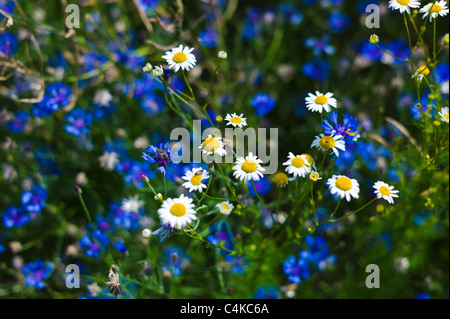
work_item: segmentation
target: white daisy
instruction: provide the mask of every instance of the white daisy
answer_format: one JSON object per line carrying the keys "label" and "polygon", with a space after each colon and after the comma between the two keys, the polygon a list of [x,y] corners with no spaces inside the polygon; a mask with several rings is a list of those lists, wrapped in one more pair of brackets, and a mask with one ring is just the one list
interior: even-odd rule
{"label": "white daisy", "polygon": [[195,55],[191,53],[195,48],[184,47],[180,44],[178,47],[174,48],[170,51],[166,51],[164,56],[161,57],[165,59],[169,65],[169,69],[174,68],[175,73],[180,69],[188,71],[194,67],[197,61]]}
{"label": "white daisy", "polygon": [[394,190],[394,187],[389,185],[386,183],[381,181],[377,181],[373,186],[374,189],[375,187],[375,193],[378,199],[379,198],[383,198],[391,204],[394,204],[394,200],[393,197],[398,197],[397,193],[399,192],[398,190]]}
{"label": "white daisy", "polygon": [[440,1],[436,1],[433,3],[429,3],[419,10],[420,13],[424,13],[423,17],[421,18],[425,19],[428,15],[429,17],[429,21],[431,22],[433,18],[437,18],[439,16],[444,17],[442,16],[446,16],[449,12],[446,1],[442,0]]}
{"label": "white daisy", "polygon": [[352,197],[357,199],[359,196],[359,183],[355,179],[351,179],[346,176],[340,175],[333,175],[332,178],[328,179],[327,184],[329,187],[331,194],[338,194],[340,198],[345,198],[349,202]]}
{"label": "white daisy", "polygon": [[192,198],[187,197],[181,194],[179,198],[174,199],[170,198],[166,199],[162,204],[161,208],[158,209],[158,213],[162,224],[171,225],[169,226],[173,228],[180,229],[192,221],[197,219],[196,212],[193,208],[196,206],[192,202]]}
{"label": "white daisy", "polygon": [[419,1],[411,0],[390,0],[389,3],[389,8],[392,8],[392,10],[399,10],[401,14],[402,13],[406,11],[409,15],[411,13],[410,10],[410,8],[418,8],[420,7],[420,3]]}
{"label": "white daisy", "polygon": [[242,112],[239,116],[235,113],[231,114],[227,114],[226,118],[224,119],[228,121],[227,125],[232,125],[233,127],[237,127],[241,128],[245,126],[247,126],[246,118],[244,118]]}
{"label": "white daisy", "polygon": [[150,73],[152,71],[153,67],[150,63],[147,63],[142,69],[142,71],[146,73]]}
{"label": "white daisy", "polygon": [[139,209],[144,206],[144,202],[145,201],[139,200],[138,195],[136,195],[127,199],[123,199],[122,201],[121,210],[122,210],[126,212],[130,212],[139,213]]}
{"label": "white daisy", "polygon": [[321,177],[320,177],[319,173],[315,171],[311,171],[311,173],[309,175],[310,180],[314,181],[314,182],[318,180],[320,180],[323,178]]}
{"label": "white daisy", "polygon": [[227,52],[223,51],[219,51],[217,56],[219,59],[226,60],[227,58]]}
{"label": "white daisy", "polygon": [[310,171],[311,173],[311,167],[309,162],[305,155],[295,155],[291,152],[289,152],[288,159],[289,160],[285,162],[282,164],[287,166],[285,170],[288,174],[293,174],[295,178],[296,177],[298,176],[301,177],[305,177]]}
{"label": "white daisy", "polygon": [[307,109],[313,112],[318,112],[322,113],[323,109],[324,109],[328,112],[332,111],[331,110],[330,106],[337,108],[337,100],[331,96],[334,94],[329,92],[324,95],[318,91],[316,91],[316,95],[312,94],[313,93],[308,93],[309,96],[305,98],[306,105]]}
{"label": "white daisy", "polygon": [[146,228],[142,230],[142,237],[145,238],[150,238],[152,234],[151,230],[147,228]]}
{"label": "white daisy", "polygon": [[153,76],[156,77],[162,77],[164,73],[164,71],[162,67],[163,66],[157,66],[151,71]]}
{"label": "white daisy", "polygon": [[440,115],[442,121],[447,122],[445,123],[449,123],[449,107],[443,107],[440,112],[437,113]]}
{"label": "white daisy", "polygon": [[258,181],[262,176],[265,169],[259,165],[263,162],[257,156],[253,156],[251,151],[247,157],[241,157],[237,159],[235,164],[231,170],[234,170],[233,175],[236,179],[239,179],[245,183],[246,183],[250,180]]}
{"label": "white daisy", "polygon": [[224,201],[222,202],[217,204],[216,207],[219,209],[220,213],[224,214],[225,215],[229,215],[234,208],[234,205],[228,201]]}
{"label": "white daisy", "polygon": [[223,156],[227,154],[227,152],[224,148],[224,144],[221,137],[213,137],[212,135],[208,135],[208,136],[199,148],[202,149],[204,154],[206,154],[211,155],[216,154],[220,156]]}
{"label": "white daisy", "polygon": [[100,163],[100,166],[105,169],[108,170],[113,170],[118,162],[119,162],[119,154],[115,152],[105,152],[98,158]]}
{"label": "white daisy", "polygon": [[206,184],[202,184],[202,180],[210,178],[209,177],[209,175],[207,171],[199,167],[200,168],[193,168],[192,171],[187,171],[185,175],[181,178],[187,181],[181,185],[189,190],[189,192],[196,191],[202,192],[203,190],[207,188]]}
{"label": "white daisy", "polygon": [[339,156],[339,152],[338,149],[345,151],[345,143],[342,136],[338,134],[339,135],[335,135],[333,132],[332,135],[327,135],[321,134],[317,136],[311,145],[311,147],[315,147],[320,149],[323,151],[329,151],[334,152],[336,156]]}

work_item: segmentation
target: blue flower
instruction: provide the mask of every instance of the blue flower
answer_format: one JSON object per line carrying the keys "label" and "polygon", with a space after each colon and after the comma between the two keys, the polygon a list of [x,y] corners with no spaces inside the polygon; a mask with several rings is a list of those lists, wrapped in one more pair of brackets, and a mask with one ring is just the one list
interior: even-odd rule
{"label": "blue flower", "polygon": [[10,33],[0,33],[0,53],[1,53],[6,56],[11,56],[15,54],[18,49],[18,41],[15,35]]}
{"label": "blue flower", "polygon": [[46,88],[46,93],[43,98],[41,102],[37,103],[33,109],[33,114],[38,117],[48,116],[54,111],[58,110],[59,108],[67,106],[70,103],[72,91],[69,85],[62,83],[59,82],[50,84]]}
{"label": "blue flower", "polygon": [[155,163],[158,165],[158,169],[161,173],[165,174],[166,168],[172,166],[173,164],[171,157],[170,147],[168,143],[164,144],[161,143],[159,148],[151,145],[143,151],[142,156],[145,160],[151,163]]}
{"label": "blue flower", "polygon": [[28,213],[26,213],[22,207],[10,206],[3,212],[2,219],[4,226],[9,229],[10,228],[16,228],[21,227],[28,223],[30,220]]}
{"label": "blue flower", "polygon": [[[11,0],[10,1],[6,0],[0,0],[0,9],[4,11],[9,14],[12,14],[14,10],[15,6],[15,3]],[[3,19],[4,15],[0,13],[0,19]]]}
{"label": "blue flower", "polygon": [[160,237],[160,243],[170,236],[171,234],[174,230],[174,228],[169,225],[171,224],[162,224],[160,228],[159,228],[153,232],[152,231],[152,235],[155,235]]}
{"label": "blue flower", "polygon": [[421,292],[417,294],[415,298],[416,299],[432,299],[430,295],[424,292]]}
{"label": "blue flower", "polygon": [[7,123],[7,129],[11,132],[17,134],[23,132],[26,126],[28,120],[30,116],[28,112],[21,111],[17,111],[19,112],[16,112],[14,118]]}
{"label": "blue flower", "polygon": [[331,13],[328,19],[328,23],[331,28],[333,32],[339,33],[343,31],[349,27],[350,23],[350,19],[348,15],[338,12],[334,12],[332,13]]}
{"label": "blue flower", "polygon": [[324,135],[330,135],[334,132],[344,137],[346,144],[350,144],[354,142],[358,137],[358,132],[356,128],[358,127],[358,123],[357,119],[350,114],[346,112],[343,117],[343,123],[339,125],[338,118],[338,112],[333,112],[328,115],[328,119],[324,119],[321,125],[324,130]]}
{"label": "blue flower", "polygon": [[34,185],[32,191],[25,191],[21,196],[21,202],[24,207],[28,212],[33,213],[40,213],[42,209],[46,205],[45,201],[47,200],[47,190],[44,188],[38,185]]}
{"label": "blue flower", "polygon": [[284,274],[288,276],[288,280],[293,283],[298,284],[305,280],[309,278],[310,274],[310,269],[308,263],[303,259],[298,259],[294,256],[289,256],[283,263],[283,268]]}
{"label": "blue flower", "polygon": [[115,247],[119,252],[124,254],[125,253],[127,252],[127,248],[122,241],[116,241],[113,243],[113,247]]}
{"label": "blue flower", "polygon": [[251,103],[251,105],[256,108],[256,115],[260,117],[265,115],[266,114],[271,112],[277,101],[268,94],[264,93],[258,93],[252,98]]}
{"label": "blue flower", "polygon": [[313,50],[313,54],[317,56],[321,54],[322,52],[328,55],[333,55],[335,52],[335,47],[329,44],[330,39],[331,41],[331,36],[327,34],[324,34],[321,39],[318,39],[310,37],[306,38],[305,42],[305,46]]}
{"label": "blue flower", "polygon": [[111,213],[111,217],[115,226],[118,227],[128,230],[137,229],[140,227],[139,222],[139,213],[131,211],[126,211],[120,208],[118,204],[114,203],[113,202],[110,206]]}
{"label": "blue flower", "polygon": [[217,30],[214,28],[210,27],[200,32],[199,37],[200,43],[204,46],[210,48],[214,48],[217,46],[218,42],[218,35],[219,37]]}
{"label": "blue flower", "polygon": [[147,13],[149,11],[154,11],[157,7],[158,6],[159,0],[137,0],[137,3],[141,10],[142,10]]}
{"label": "blue flower", "polygon": [[[254,181],[256,192],[261,196],[265,195],[270,192],[272,185],[272,183],[268,181],[267,177],[263,177],[258,181]],[[247,183],[247,187],[250,195],[254,198],[256,196],[255,192],[253,188],[252,182],[251,181]]]}
{"label": "blue flower", "polygon": [[187,256],[186,258],[184,251],[176,247],[172,247],[167,249],[163,252],[165,253],[168,264],[168,265],[161,267],[164,269],[163,270],[171,272],[173,276],[177,277],[181,276],[182,273],[185,268],[189,265],[190,261],[190,260]]}
{"label": "blue flower", "polygon": [[322,82],[328,79],[331,71],[331,66],[329,62],[325,60],[323,60],[313,59],[313,60],[304,64],[302,68],[302,71],[304,75],[312,79],[317,81]]}
{"label": "blue flower", "polygon": [[361,46],[360,51],[362,56],[368,60],[373,62],[378,61],[380,60],[383,55],[383,52],[377,47],[368,41],[365,41]]}
{"label": "blue flower", "polygon": [[45,286],[44,279],[48,279],[54,267],[53,263],[45,263],[38,258],[35,262],[30,262],[24,265],[23,270],[22,268],[22,273],[25,277],[25,285],[29,287],[33,287],[39,289],[43,289]]}
{"label": "blue flower", "polygon": [[164,101],[161,97],[157,96],[154,94],[147,94],[149,95],[145,95],[141,102],[141,107],[147,114],[152,115],[153,115],[160,112],[164,109],[165,105]]}
{"label": "blue flower", "polygon": [[84,250],[85,254],[89,257],[99,258],[100,257],[99,253],[102,252],[109,243],[109,239],[108,234],[99,230],[96,230],[92,232],[91,231],[90,236],[86,235],[83,236],[80,241],[80,247]]}
{"label": "blue flower", "polygon": [[278,289],[276,286],[272,285],[273,286],[259,286],[255,292],[253,297],[255,298],[253,299],[279,299],[280,297]]}
{"label": "blue flower", "polygon": [[79,137],[88,134],[90,130],[89,130],[88,126],[92,125],[92,121],[93,117],[92,114],[80,108],[75,108],[65,116],[65,120],[71,124],[66,124],[64,127],[67,132],[72,135]]}

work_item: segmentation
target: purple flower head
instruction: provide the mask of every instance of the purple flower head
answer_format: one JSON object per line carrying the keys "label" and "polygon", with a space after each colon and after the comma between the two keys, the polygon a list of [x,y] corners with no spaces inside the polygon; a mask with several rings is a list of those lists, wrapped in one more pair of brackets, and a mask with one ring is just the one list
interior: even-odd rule
{"label": "purple flower head", "polygon": [[159,148],[151,145],[143,151],[142,157],[147,161],[151,163],[155,163],[158,165],[158,169],[161,173],[165,174],[166,168],[172,166],[173,164],[171,157],[170,147],[168,143],[164,144],[161,143]]}
{"label": "purple flower head", "polygon": [[16,52],[18,48],[18,41],[15,35],[10,33],[0,33],[0,53],[7,56],[14,55]]}
{"label": "purple flower head", "polygon": [[333,32],[339,33],[347,29],[350,24],[350,19],[348,15],[338,12],[334,12],[330,14],[328,21],[328,23],[331,28]]}
{"label": "purple flower head", "polygon": [[283,269],[284,273],[288,276],[288,280],[293,283],[298,284],[303,280],[309,279],[310,273],[310,269],[308,264],[305,259],[300,258],[298,259],[294,256],[289,256],[283,263]]}
{"label": "purple flower head", "polygon": [[168,265],[164,266],[163,269],[172,273],[173,276],[177,277],[181,276],[183,270],[186,269],[190,262],[189,258],[185,256],[185,252],[182,250],[176,247],[172,247],[170,248],[165,250],[165,254],[168,262]]}
{"label": "purple flower head", "polygon": [[329,62],[325,60],[323,60],[313,59],[313,60],[304,64],[302,68],[302,71],[304,75],[312,79],[322,82],[328,79],[331,71],[331,66]]}
{"label": "purple flower head", "polygon": [[357,132],[358,123],[357,119],[348,113],[345,113],[343,117],[343,122],[341,125],[338,121],[338,112],[333,112],[329,114],[328,119],[324,119],[321,125],[324,130],[324,134],[329,135],[333,133],[339,134],[344,137],[346,143],[350,144],[353,143],[358,136],[358,130]]}
{"label": "purple flower head", "polygon": [[9,229],[12,228],[16,228],[21,227],[28,223],[30,220],[28,213],[26,213],[22,207],[18,207],[12,206],[10,207],[9,207],[3,212],[2,219],[4,226]]}
{"label": "purple flower head", "polygon": [[80,247],[83,249],[87,256],[92,257],[98,258],[100,257],[99,253],[102,252],[109,243],[109,239],[108,234],[99,230],[96,230],[92,232],[91,231],[90,236],[86,235],[83,236],[80,241]]}
{"label": "purple flower head", "polygon": [[46,87],[46,92],[41,102],[37,103],[33,109],[33,114],[38,117],[48,116],[54,111],[58,110],[59,108],[67,106],[71,101],[71,96],[72,92],[70,86],[63,83],[58,82],[50,84]]}
{"label": "purple flower head", "polygon": [[7,123],[7,128],[10,132],[15,133],[19,133],[23,132],[25,128],[30,115],[29,116],[29,112],[19,111],[15,114],[14,118]]}
{"label": "purple flower head", "polygon": [[278,290],[279,289],[275,286],[260,286],[258,288],[254,294],[254,298],[257,299],[279,299],[280,297]]}
{"label": "purple flower head", "polygon": [[47,200],[47,190],[44,188],[38,185],[34,185],[32,190],[30,191],[25,191],[21,196],[21,202],[23,206],[28,212],[33,213],[40,213],[42,209],[46,205],[45,201]]}
{"label": "purple flower head", "polygon": [[72,110],[69,114],[68,113],[64,119],[71,124],[66,124],[64,127],[66,131],[70,134],[78,137],[89,133],[89,127],[92,123],[93,117],[91,113],[87,112],[84,109],[78,108]]}
{"label": "purple flower head", "polygon": [[313,54],[317,56],[321,54],[322,52],[328,55],[333,55],[335,52],[335,47],[329,44],[330,40],[331,40],[331,36],[327,34],[325,34],[321,39],[311,38],[313,37],[308,37],[305,41],[305,46],[313,50]]}
{"label": "purple flower head", "polygon": [[53,263],[45,263],[38,258],[35,262],[26,263],[22,270],[22,274],[26,277],[24,278],[25,282],[25,286],[34,287],[38,289],[43,289],[45,286],[44,279],[48,279],[54,267]]}
{"label": "purple flower head", "polygon": [[209,48],[213,48],[217,46],[218,40],[218,33],[216,29],[210,27],[200,32],[199,37],[199,39],[202,45]]}

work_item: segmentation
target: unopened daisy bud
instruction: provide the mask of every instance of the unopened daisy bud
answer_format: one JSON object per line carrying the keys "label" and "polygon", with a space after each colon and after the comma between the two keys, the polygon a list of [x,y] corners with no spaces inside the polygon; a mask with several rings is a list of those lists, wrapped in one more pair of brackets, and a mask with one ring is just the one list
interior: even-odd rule
{"label": "unopened daisy bud", "polygon": [[158,193],[158,194],[154,196],[154,199],[157,201],[162,201],[163,199],[163,195],[160,193]]}
{"label": "unopened daisy bud", "polygon": [[442,124],[438,121],[436,119],[433,123],[434,125],[438,127],[439,126]]}
{"label": "unopened daisy bud", "polygon": [[223,51],[219,51],[217,56],[219,59],[226,60],[227,58],[227,52]]}
{"label": "unopened daisy bud", "polygon": [[448,33],[444,35],[443,40],[443,44],[447,46],[449,45],[449,35]]}
{"label": "unopened daisy bud", "polygon": [[223,120],[222,116],[218,115],[217,117],[216,115],[216,119],[217,123],[219,123],[223,121]]}
{"label": "unopened daisy bud", "polygon": [[142,70],[144,71],[142,72],[149,73],[153,70],[153,66],[149,63],[147,63],[143,68]]}
{"label": "unopened daisy bud", "polygon": [[146,183],[150,182],[149,181],[149,179],[146,175],[142,175],[141,177],[143,182]]}
{"label": "unopened daisy bud", "polygon": [[377,44],[379,42],[379,38],[376,34],[372,34],[369,39],[370,43],[373,44]]}
{"label": "unopened daisy bud", "polygon": [[421,75],[425,75],[426,76],[430,74],[430,72],[429,68],[425,65],[421,66],[417,69],[417,74]]}
{"label": "unopened daisy bud", "polygon": [[143,229],[142,233],[142,237],[147,238],[151,237],[152,233],[148,228],[144,229]]}
{"label": "unopened daisy bud", "polygon": [[153,76],[156,77],[160,77],[164,75],[164,71],[162,67],[163,66],[157,66],[151,71]]}
{"label": "unopened daisy bud", "polygon": [[74,186],[74,191],[76,195],[81,195],[82,193],[82,189],[77,185]]}

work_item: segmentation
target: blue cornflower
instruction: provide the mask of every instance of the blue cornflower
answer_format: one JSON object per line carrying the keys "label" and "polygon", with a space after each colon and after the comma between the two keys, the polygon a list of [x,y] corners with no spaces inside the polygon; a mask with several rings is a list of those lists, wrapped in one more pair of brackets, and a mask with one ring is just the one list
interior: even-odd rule
{"label": "blue cornflower", "polygon": [[154,11],[157,7],[158,6],[159,0],[137,0],[137,3],[141,10],[142,10],[147,13],[149,11]]}
{"label": "blue cornflower", "polygon": [[442,84],[445,82],[449,81],[449,64],[447,63],[441,63],[436,66],[436,79],[437,83]]}
{"label": "blue cornflower", "polygon": [[308,77],[312,79],[317,81],[322,82],[328,79],[331,71],[331,66],[329,62],[325,60],[313,59],[303,65],[302,70],[303,74]]}
{"label": "blue cornflower", "polygon": [[421,292],[417,294],[415,298],[416,299],[432,299],[430,295],[424,292]]}
{"label": "blue cornflower", "polygon": [[0,53],[1,53],[6,56],[11,56],[15,54],[18,49],[18,41],[15,35],[10,33],[0,33]]}
{"label": "blue cornflower", "polygon": [[273,286],[259,286],[255,292],[253,297],[255,298],[253,299],[279,299],[280,297],[279,292],[277,287],[272,285]]}
{"label": "blue cornflower", "polygon": [[114,247],[121,253],[125,254],[127,252],[127,248],[122,241],[117,241],[117,240],[113,243],[113,247]]}
{"label": "blue cornflower", "polygon": [[171,157],[170,147],[168,143],[164,144],[161,143],[159,148],[151,145],[143,151],[142,156],[145,160],[151,163],[155,163],[158,165],[158,169],[161,173],[165,174],[166,168],[172,166],[173,164]]}
{"label": "blue cornflower", "polygon": [[155,171],[151,170],[150,163],[146,162],[140,162],[133,159],[128,159],[118,165],[119,171],[121,168],[124,175],[124,180],[126,184],[130,185],[134,185],[140,188],[144,186],[142,179],[143,174],[148,177],[146,178],[152,179],[156,176]]}
{"label": "blue cornflower", "polygon": [[378,61],[380,60],[383,55],[383,52],[377,47],[368,41],[366,41],[361,45],[360,52],[363,57],[368,60],[373,62]]}
{"label": "blue cornflower", "polygon": [[70,103],[72,91],[69,85],[62,83],[58,82],[50,84],[46,87],[46,92],[41,102],[37,103],[33,109],[33,114],[38,117],[48,116],[54,111],[58,110],[59,108],[67,106]]}
{"label": "blue cornflower", "polygon": [[[259,195],[263,196],[270,192],[272,185],[272,183],[268,181],[266,177],[261,177],[259,181],[254,181],[256,191],[257,191]],[[247,183],[247,187],[250,195],[253,197],[257,196],[256,195],[254,191],[251,181]]]}
{"label": "blue cornflower", "polygon": [[80,247],[83,249],[87,256],[92,257],[98,258],[100,257],[99,253],[102,252],[109,243],[109,239],[108,234],[99,230],[96,230],[92,232],[91,231],[90,236],[86,235],[83,236],[80,241]]}
{"label": "blue cornflower", "polygon": [[22,273],[25,277],[25,285],[30,287],[34,287],[38,289],[43,289],[45,286],[44,279],[48,279],[54,267],[53,263],[45,263],[41,260],[38,257],[35,262],[30,262],[24,265],[23,270],[22,268]]}
{"label": "blue cornflower", "polygon": [[305,41],[305,46],[313,50],[313,54],[317,56],[318,55],[319,55],[323,52],[328,55],[333,55],[335,52],[335,47],[329,44],[330,40],[331,40],[331,36],[327,34],[324,34],[321,39],[311,38],[313,37],[308,37]]}
{"label": "blue cornflower", "polygon": [[283,21],[288,21],[292,24],[295,25],[299,25],[303,20],[303,16],[300,12],[295,10],[292,4],[288,2],[284,2],[279,5],[279,11],[283,14],[284,18]]}
{"label": "blue cornflower", "polygon": [[200,32],[199,37],[200,43],[204,46],[210,48],[214,48],[216,47],[218,43],[218,39],[219,35],[217,30],[214,28],[210,27]]}
{"label": "blue cornflower", "polygon": [[[220,245],[218,244],[223,243],[225,248],[232,250],[235,248],[232,242],[232,238],[233,234],[230,231],[230,224],[226,221],[220,221],[213,225],[209,227],[212,234],[207,236],[207,241],[215,245]],[[229,255],[229,252],[224,250],[220,250],[221,255]]]}
{"label": "blue cornflower", "polygon": [[15,113],[14,118],[7,123],[7,128],[10,132],[18,134],[19,133],[23,132],[25,128],[30,115],[28,112],[20,111],[19,111]]}
{"label": "blue cornflower", "polygon": [[[426,113],[430,107],[430,117],[433,118],[436,114],[436,100],[431,100],[429,103],[428,94],[423,94],[420,101],[422,108],[423,113]],[[419,104],[417,100],[415,100],[413,105],[410,107],[410,111],[412,116],[414,120],[419,120],[422,116],[421,112],[419,107],[415,106]]]}
{"label": "blue cornflower", "polygon": [[271,112],[277,101],[268,94],[264,93],[258,93],[252,98],[251,103],[251,105],[256,108],[256,115],[260,117],[265,115],[266,114]]}
{"label": "blue cornflower", "polygon": [[7,238],[8,234],[7,232],[2,232],[4,233],[0,234],[0,254],[5,252],[5,250],[6,250],[4,245],[2,244],[5,239]]}
{"label": "blue cornflower", "polygon": [[[404,60],[408,58],[409,58],[410,54],[409,49],[410,51],[408,44],[407,44],[402,40],[397,40],[395,41],[391,41],[391,42],[387,44],[387,50],[397,57]],[[393,62],[391,63],[400,64],[404,63],[404,62],[398,59],[396,59],[391,56],[387,54],[383,54],[383,61],[385,58],[388,63]]]}
{"label": "blue cornflower", "polygon": [[288,280],[293,283],[298,284],[304,280],[308,279],[310,275],[310,271],[308,263],[303,259],[299,258],[298,260],[295,256],[289,256],[283,263],[283,268],[284,274],[288,276]]}
{"label": "blue cornflower", "polygon": [[33,213],[40,213],[42,209],[46,205],[45,201],[47,200],[47,190],[44,188],[38,185],[34,185],[32,190],[23,192],[21,196],[21,202],[23,206],[28,212]]}
{"label": "blue cornflower", "polygon": [[357,140],[359,136],[357,129],[358,125],[357,119],[349,113],[345,113],[343,117],[343,123],[339,125],[338,118],[338,112],[333,112],[328,115],[328,119],[324,119],[321,125],[324,130],[324,135],[332,135],[332,133],[336,133],[344,137],[346,144],[350,144]]}
{"label": "blue cornflower", "polygon": [[229,254],[225,256],[225,261],[231,265],[231,273],[236,274],[245,274],[246,272],[246,267],[245,267],[247,263],[248,262],[246,258],[242,256],[233,256]]}
{"label": "blue cornflower", "polygon": [[347,29],[350,23],[350,19],[348,15],[338,12],[335,12],[331,13],[328,19],[328,23],[331,28],[333,32],[339,33]]}
{"label": "blue cornflower", "polygon": [[92,124],[93,117],[91,113],[84,110],[85,109],[77,108],[66,114],[65,120],[71,124],[66,124],[64,127],[66,131],[70,134],[78,137],[84,135],[88,134],[90,130],[89,130],[88,126]]}
{"label": "blue cornflower", "polygon": [[155,235],[160,237],[160,243],[170,236],[171,234],[175,229],[168,224],[162,224],[160,228],[159,228],[153,232],[152,231],[152,235]]}
{"label": "blue cornflower", "polygon": [[[0,0],[0,9],[4,11],[9,14],[12,14],[14,10],[15,6],[15,3],[11,0]],[[0,19],[3,19],[4,15],[0,13]]]}
{"label": "blue cornflower", "polygon": [[145,94],[141,102],[141,107],[147,114],[152,115],[153,115],[160,112],[164,110],[165,104],[163,98],[154,94],[147,94],[146,96]]}
{"label": "blue cornflower", "polygon": [[21,227],[28,223],[30,220],[28,213],[26,213],[22,207],[10,206],[3,212],[2,219],[4,226],[9,229],[10,228],[16,228]]}
{"label": "blue cornflower", "polygon": [[122,228],[128,230],[134,229],[138,229],[140,227],[139,222],[139,212],[131,211],[127,211],[121,208],[118,204],[114,203],[111,203],[110,207],[111,213],[110,212],[114,226]]}

